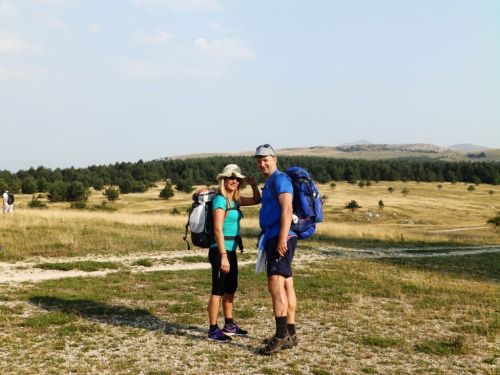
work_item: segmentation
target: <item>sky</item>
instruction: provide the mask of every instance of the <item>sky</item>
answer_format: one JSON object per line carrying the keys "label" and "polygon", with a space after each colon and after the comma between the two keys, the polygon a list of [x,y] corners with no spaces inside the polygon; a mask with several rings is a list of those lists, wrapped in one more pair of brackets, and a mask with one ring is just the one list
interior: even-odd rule
{"label": "sky", "polygon": [[0,168],[13,171],[42,165],[49,168],[83,167],[199,153],[235,153],[252,150],[260,144],[269,143],[275,148],[333,146],[365,139],[373,143],[428,143],[440,146],[468,143],[500,149],[500,1],[492,0],[168,0],[0,0],[0,126],[2,133]]}

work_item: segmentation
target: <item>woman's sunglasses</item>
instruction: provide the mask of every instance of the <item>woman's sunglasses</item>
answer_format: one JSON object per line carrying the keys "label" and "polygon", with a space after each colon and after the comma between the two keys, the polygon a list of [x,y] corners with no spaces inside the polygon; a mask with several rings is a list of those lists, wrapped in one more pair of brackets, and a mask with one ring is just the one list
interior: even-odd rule
{"label": "woman's sunglasses", "polygon": [[237,180],[237,182],[241,182],[243,180],[240,178],[235,176],[231,176],[229,177],[225,177],[228,178],[230,180]]}

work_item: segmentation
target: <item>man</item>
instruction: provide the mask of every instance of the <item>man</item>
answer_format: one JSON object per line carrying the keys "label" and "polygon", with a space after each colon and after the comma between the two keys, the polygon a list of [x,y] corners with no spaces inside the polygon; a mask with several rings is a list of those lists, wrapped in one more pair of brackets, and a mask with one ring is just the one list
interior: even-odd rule
{"label": "man", "polygon": [[13,203],[10,203],[9,205],[9,189],[7,188],[4,189],[3,200],[3,213],[5,214],[10,213],[11,216],[13,216]]}
{"label": "man", "polygon": [[266,179],[261,199],[262,205],[259,214],[259,223],[262,230],[259,240],[259,248],[264,250],[267,261],[268,288],[271,294],[276,325],[275,335],[270,339],[265,340],[266,345],[260,349],[260,354],[269,355],[277,352],[282,349],[289,348],[297,344],[298,340],[295,330],[295,314],[297,301],[293,283],[291,264],[297,244],[297,235],[290,230],[293,212],[292,206],[293,196],[293,187],[288,177],[277,169],[277,157],[271,145],[263,144],[258,147],[253,157],[256,161],[258,168]]}

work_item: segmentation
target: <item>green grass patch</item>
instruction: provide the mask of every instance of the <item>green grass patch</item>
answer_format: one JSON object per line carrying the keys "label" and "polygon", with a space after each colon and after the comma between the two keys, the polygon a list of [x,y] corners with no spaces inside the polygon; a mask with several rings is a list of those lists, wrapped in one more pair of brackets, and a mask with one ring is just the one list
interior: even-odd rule
{"label": "green grass patch", "polygon": [[66,337],[74,335],[83,334],[102,333],[103,329],[97,324],[69,324],[61,327],[57,329],[57,334],[61,336]]}
{"label": "green grass patch", "polygon": [[375,337],[365,337],[362,339],[362,343],[366,345],[379,347],[384,348],[399,346],[405,342],[405,340],[401,338],[397,338],[383,337],[373,336]]}
{"label": "green grass patch", "polygon": [[187,257],[177,258],[176,259],[176,260],[187,263],[208,263],[208,257],[204,256],[185,256]]}
{"label": "green grass patch", "polygon": [[118,269],[119,267],[116,263],[110,262],[86,261],[79,261],[77,262],[71,262],[49,263],[42,263],[35,266],[36,268],[40,268],[46,270],[55,270],[64,271],[79,270],[87,272],[93,272],[105,269]]}
{"label": "green grass patch", "polygon": [[497,336],[500,332],[500,314],[495,314],[491,319],[483,318],[483,321],[479,324],[464,324],[459,326],[454,329],[457,332],[463,333],[472,334],[483,336],[493,337]]}
{"label": "green grass patch", "polygon": [[4,305],[0,305],[0,316],[10,314],[21,314],[24,312],[24,308],[22,305],[8,306]]}
{"label": "green grass patch", "polygon": [[424,353],[437,355],[442,356],[457,355],[468,354],[468,346],[463,336],[459,336],[449,340],[435,341],[428,341],[415,345],[416,350]]}
{"label": "green grass patch", "polygon": [[484,253],[480,254],[457,256],[432,257],[430,258],[423,257],[417,258],[403,257],[405,258],[390,258],[375,260],[380,263],[387,263],[395,265],[429,271],[430,270],[438,269],[439,271],[482,280],[492,280],[490,279],[500,280],[500,253]]}
{"label": "green grass patch", "polygon": [[149,259],[139,259],[132,264],[145,267],[151,267],[153,266],[153,262]]}
{"label": "green grass patch", "polygon": [[79,318],[73,314],[69,314],[61,311],[57,311],[46,314],[29,318],[23,323],[19,324],[23,327],[27,327],[40,329],[44,329],[52,325],[62,325],[76,321]]}
{"label": "green grass patch", "polygon": [[375,374],[378,372],[374,369],[369,367],[364,367],[360,370],[364,373],[369,374]]}

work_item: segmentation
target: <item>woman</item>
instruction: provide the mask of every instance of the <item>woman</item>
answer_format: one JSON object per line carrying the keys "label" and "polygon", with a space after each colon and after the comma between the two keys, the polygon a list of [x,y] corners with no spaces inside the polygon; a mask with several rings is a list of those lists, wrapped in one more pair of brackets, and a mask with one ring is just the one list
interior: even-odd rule
{"label": "woman", "polygon": [[[233,302],[238,283],[238,267],[236,251],[239,243],[241,249],[240,224],[242,214],[238,207],[259,204],[261,195],[257,187],[255,178],[251,176],[245,176],[241,174],[241,170],[236,164],[228,164],[217,177],[218,183],[217,194],[213,201],[213,212],[215,241],[209,248],[209,258],[212,268],[212,293],[208,304],[209,326],[208,338],[220,342],[227,342],[231,341],[230,335],[246,335],[247,331],[240,329],[233,319]],[[218,327],[217,318],[221,300],[223,308],[225,323],[222,330]],[[253,193],[253,197],[243,197],[239,194],[246,183],[250,185]]]}

